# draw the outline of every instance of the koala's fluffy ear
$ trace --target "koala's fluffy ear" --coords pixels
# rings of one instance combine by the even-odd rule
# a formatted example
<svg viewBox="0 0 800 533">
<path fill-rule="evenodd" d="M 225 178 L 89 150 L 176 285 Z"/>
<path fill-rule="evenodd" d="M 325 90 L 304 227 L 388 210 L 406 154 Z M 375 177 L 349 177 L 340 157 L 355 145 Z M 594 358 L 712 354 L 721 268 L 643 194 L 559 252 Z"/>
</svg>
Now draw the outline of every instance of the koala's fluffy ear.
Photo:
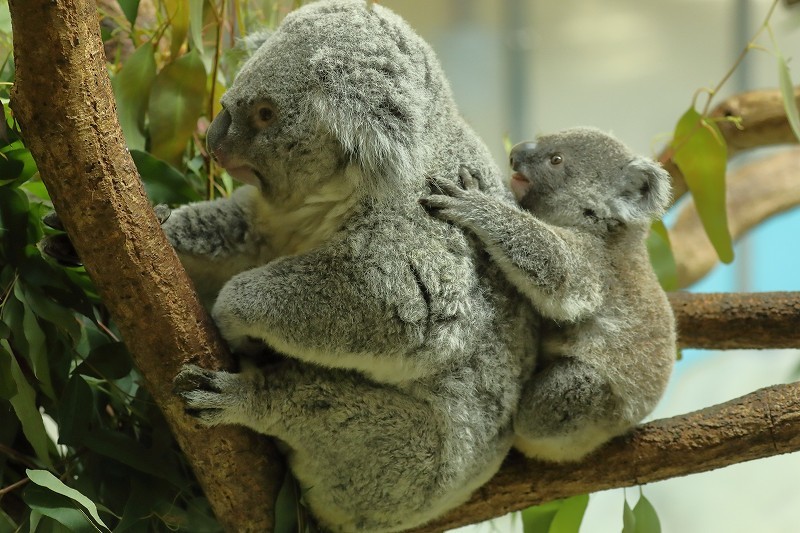
<svg viewBox="0 0 800 533">
<path fill-rule="evenodd" d="M 422 140 L 425 134 L 426 110 L 431 109 L 432 89 L 427 81 L 429 60 L 412 30 L 403 27 L 377 5 L 371 15 L 366 9 L 349 13 L 351 19 L 344 28 L 333 27 L 329 30 L 338 37 L 336 46 L 324 45 L 317 49 L 311 59 L 311 73 L 319 89 L 313 96 L 312 105 L 318 118 L 339 140 L 353 162 L 358 163 L 365 174 L 382 182 L 399 184 L 406 180 L 423 178 L 414 174 L 426 145 Z M 353 24 L 352 17 L 364 17 L 363 24 Z"/>
<path fill-rule="evenodd" d="M 648 222 L 658 218 L 664 214 L 671 198 L 671 180 L 667 171 L 663 169 L 659 163 L 647 158 L 636 156 L 623 167 L 623 190 L 619 197 L 614 199 L 615 208 L 624 222 Z"/>
</svg>

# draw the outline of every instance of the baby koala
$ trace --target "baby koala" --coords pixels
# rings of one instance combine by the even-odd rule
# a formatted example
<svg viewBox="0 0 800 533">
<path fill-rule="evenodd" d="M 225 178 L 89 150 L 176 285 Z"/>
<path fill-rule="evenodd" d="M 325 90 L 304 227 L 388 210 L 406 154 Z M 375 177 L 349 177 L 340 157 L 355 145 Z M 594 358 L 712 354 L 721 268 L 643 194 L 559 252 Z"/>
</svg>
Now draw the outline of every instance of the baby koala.
<svg viewBox="0 0 800 533">
<path fill-rule="evenodd" d="M 552 461 L 573 461 L 581 458 L 614 437 L 627 431 L 650 413 L 664 392 L 676 354 L 676 336 L 672 310 L 650 264 L 645 242 L 651 222 L 662 215 L 670 198 L 670 176 L 654 161 L 635 155 L 615 138 L 594 128 L 573 128 L 515 146 L 511 152 L 511 190 L 522 208 L 480 192 L 479 177 L 461 169 L 462 189 L 445 180 L 433 180 L 433 189 L 441 191 L 420 201 L 434 216 L 451 222 L 475 234 L 507 277 L 543 316 L 542 345 L 534 373 L 525 386 L 515 419 L 516 447 L 529 457 Z"/>
</svg>

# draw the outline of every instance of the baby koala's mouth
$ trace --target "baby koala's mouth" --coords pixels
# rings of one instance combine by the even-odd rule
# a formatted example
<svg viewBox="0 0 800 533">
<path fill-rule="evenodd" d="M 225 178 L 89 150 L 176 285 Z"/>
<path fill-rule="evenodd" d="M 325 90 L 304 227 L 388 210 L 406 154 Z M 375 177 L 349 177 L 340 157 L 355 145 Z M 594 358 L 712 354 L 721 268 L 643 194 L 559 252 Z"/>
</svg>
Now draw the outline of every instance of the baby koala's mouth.
<svg viewBox="0 0 800 533">
<path fill-rule="evenodd" d="M 532 186 L 530 179 L 520 172 L 516 171 L 511 176 L 510 187 L 517 201 L 520 201 L 528 192 Z"/>
</svg>

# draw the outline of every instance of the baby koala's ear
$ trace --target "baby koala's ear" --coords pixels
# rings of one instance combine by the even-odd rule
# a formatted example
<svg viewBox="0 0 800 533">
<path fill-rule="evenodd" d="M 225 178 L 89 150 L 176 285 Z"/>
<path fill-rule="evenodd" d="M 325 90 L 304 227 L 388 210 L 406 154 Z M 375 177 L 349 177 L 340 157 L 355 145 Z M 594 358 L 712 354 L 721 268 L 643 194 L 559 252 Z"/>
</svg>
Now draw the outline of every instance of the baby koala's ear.
<svg viewBox="0 0 800 533">
<path fill-rule="evenodd" d="M 671 179 L 667 171 L 663 169 L 659 163 L 644 157 L 636 156 L 623 167 L 622 174 L 623 183 L 619 197 L 614 199 L 613 203 L 619 217 L 625 222 L 649 222 L 662 216 L 668 207 L 671 197 Z"/>
</svg>

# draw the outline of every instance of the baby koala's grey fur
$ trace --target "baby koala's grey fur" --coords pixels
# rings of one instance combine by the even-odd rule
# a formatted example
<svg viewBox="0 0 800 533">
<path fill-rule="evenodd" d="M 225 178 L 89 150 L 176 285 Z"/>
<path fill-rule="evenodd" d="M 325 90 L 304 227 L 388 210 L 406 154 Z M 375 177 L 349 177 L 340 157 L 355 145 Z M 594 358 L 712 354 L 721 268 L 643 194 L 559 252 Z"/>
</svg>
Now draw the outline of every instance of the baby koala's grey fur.
<svg viewBox="0 0 800 533">
<path fill-rule="evenodd" d="M 512 188 L 524 211 L 478 189 L 479 185 L 468 172 L 461 175 L 465 190 L 445 181 L 436 184 L 447 195 L 434 195 L 422 201 L 439 217 L 475 233 L 507 277 L 549 321 L 543 323 L 542 344 L 536 371 L 525 387 L 515 420 L 516 447 L 530 457 L 553 461 L 578 460 L 613 437 L 624 433 L 651 412 L 663 393 L 676 355 L 674 320 L 670 306 L 651 267 L 645 242 L 650 223 L 662 214 L 669 200 L 669 175 L 656 163 L 635 155 L 613 137 L 593 128 L 576 128 L 538 138 L 537 143 L 523 143 L 512 149 Z"/>
<path fill-rule="evenodd" d="M 176 377 L 176 387 L 190 412 L 206 424 L 241 424 L 285 442 L 289 465 L 302 486 L 305 501 L 325 528 L 336 531 L 397 531 L 418 525 L 461 503 L 495 472 L 513 442 L 513 418 L 523 383 L 533 367 L 538 344 L 538 314 L 461 229 L 428 216 L 417 200 L 429 191 L 428 176 L 441 175 L 456 180 L 462 164 L 481 170 L 488 197 L 511 199 L 488 152 L 458 114 L 448 85 L 432 50 L 400 18 L 378 4 L 368 9 L 363 1 L 343 0 L 312 3 L 292 12 L 246 63 L 222 101 L 224 109 L 209 127 L 208 149 L 233 176 L 256 185 L 241 187 L 231 198 L 193 204 L 175 210 L 163 226 L 223 335 L 235 349 L 244 349 L 255 338 L 288 357 L 262 372 L 225 373 L 188 366 Z"/>
</svg>

